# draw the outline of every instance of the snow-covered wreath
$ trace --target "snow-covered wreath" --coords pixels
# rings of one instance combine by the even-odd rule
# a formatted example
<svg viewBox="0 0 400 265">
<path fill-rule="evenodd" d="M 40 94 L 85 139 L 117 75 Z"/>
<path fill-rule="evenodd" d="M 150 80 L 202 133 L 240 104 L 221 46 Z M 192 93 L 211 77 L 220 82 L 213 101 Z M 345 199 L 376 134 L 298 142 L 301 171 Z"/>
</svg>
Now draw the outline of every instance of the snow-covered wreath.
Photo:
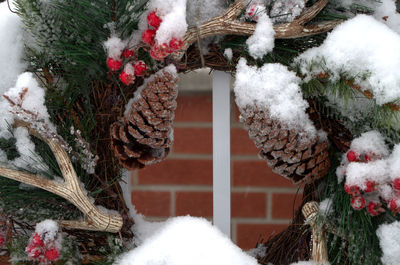
<svg viewBox="0 0 400 265">
<path fill-rule="evenodd" d="M 192 1 L 180 0 L 116 1 L 78 0 L 15 0 L 0 4 L 0 161 L 0 197 L 0 244 L 14 263 L 31 262 L 38 264 L 77 264 L 164 265 L 339 264 L 398 264 L 400 249 L 400 18 L 397 1 L 347 0 L 222 0 Z M 161 162 L 166 158 L 173 144 L 173 127 L 178 91 L 178 74 L 205 67 L 230 72 L 235 78 L 233 88 L 241 120 L 259 151 L 259 155 L 273 171 L 303 188 L 303 202 L 289 228 L 245 254 L 206 220 L 192 217 L 176 217 L 160 223 L 147 222 L 127 206 L 119 183 L 122 168 L 139 169 Z M 80 232 L 75 229 L 115 233 L 119 236 Z M 32 207 L 21 207 L 21 201 L 34 197 Z M 37 191 L 33 186 L 49 192 Z"/>
</svg>

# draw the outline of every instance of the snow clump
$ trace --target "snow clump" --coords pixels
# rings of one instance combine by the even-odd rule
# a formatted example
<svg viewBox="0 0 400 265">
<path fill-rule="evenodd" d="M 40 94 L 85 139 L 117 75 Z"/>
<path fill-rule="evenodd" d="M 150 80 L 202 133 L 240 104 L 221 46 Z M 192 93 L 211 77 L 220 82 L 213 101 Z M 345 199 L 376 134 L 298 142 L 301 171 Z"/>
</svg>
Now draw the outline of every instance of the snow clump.
<svg viewBox="0 0 400 265">
<path fill-rule="evenodd" d="M 322 45 L 308 50 L 295 59 L 295 62 L 299 64 L 301 73 L 306 75 L 306 81 L 310 80 L 313 76 L 323 73 L 327 70 L 333 82 L 341 79 L 341 74 L 345 73 L 349 77 L 354 77 L 356 84 L 360 85 L 362 90 L 369 90 L 373 93 L 377 103 L 381 105 L 395 100 L 400 98 L 400 77 L 399 73 L 400 65 L 400 35 L 398 34 L 382 23 L 370 16 L 364 15 L 357 15 L 357 16 L 343 23 L 335 28 L 328 36 Z"/>
<path fill-rule="evenodd" d="M 169 219 L 158 231 L 149 237 L 140 245 L 136 248 L 123 255 L 114 265 L 185 265 L 189 264 L 194 265 L 258 265 L 257 260 L 243 252 L 240 248 L 235 245 L 221 232 L 205 219 L 186 216 L 184 217 L 178 217 Z"/>
<path fill-rule="evenodd" d="M 269 112 L 272 118 L 280 120 L 282 123 L 287 125 L 289 129 L 304 130 L 310 136 L 315 136 L 317 132 L 313 124 L 307 115 L 306 110 L 309 105 L 303 98 L 299 85 L 301 81 L 294 72 L 289 71 L 287 67 L 280 64 L 266 64 L 259 68 L 255 66 L 248 66 L 246 60 L 241 58 L 237 66 L 236 79 L 234 85 L 234 90 L 236 98 L 236 102 L 240 109 L 244 109 L 248 106 L 261 108 Z"/>
</svg>

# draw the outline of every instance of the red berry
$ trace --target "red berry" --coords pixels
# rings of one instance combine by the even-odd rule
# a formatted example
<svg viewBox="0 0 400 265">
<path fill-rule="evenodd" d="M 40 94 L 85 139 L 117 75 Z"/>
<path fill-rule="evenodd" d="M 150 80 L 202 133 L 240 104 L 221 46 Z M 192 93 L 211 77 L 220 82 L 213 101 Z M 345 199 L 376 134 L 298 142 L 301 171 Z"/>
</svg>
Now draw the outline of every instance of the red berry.
<svg viewBox="0 0 400 265">
<path fill-rule="evenodd" d="M 147 69 L 147 67 L 145 63 L 146 62 L 140 61 L 136 62 L 135 62 L 133 66 L 134 68 L 134 72 L 136 76 L 143 76 L 145 73 Z"/>
<path fill-rule="evenodd" d="M 170 42 L 169 43 L 169 47 L 171 50 L 171 52 L 173 52 L 177 51 L 182 48 L 183 44 L 183 41 L 181 40 L 175 39 L 177 38 L 172 38 Z"/>
<path fill-rule="evenodd" d="M 116 60 L 110 57 L 107 60 L 107 64 L 108 68 L 112 71 L 116 71 L 122 66 L 122 62 L 120 60 Z"/>
<path fill-rule="evenodd" d="M 163 45 L 155 46 L 151 49 L 150 54 L 153 59 L 161 61 L 166 57 L 169 55 L 169 47 L 164 43 Z"/>
<path fill-rule="evenodd" d="M 154 12 L 149 13 L 147 17 L 147 19 L 148 25 L 149 25 L 155 28 L 156 29 L 158 29 L 162 21 L 162 20 L 156 13 L 156 11 L 152 11 Z"/>
<path fill-rule="evenodd" d="M 35 246 L 40 246 L 40 247 L 44 246 L 44 243 L 39 234 L 35 233 L 32 239 L 32 244 Z"/>
<path fill-rule="evenodd" d="M 147 44 L 152 46 L 154 44 L 154 40 L 156 32 L 155 30 L 148 29 L 146 30 L 142 33 L 142 41 Z"/>
<path fill-rule="evenodd" d="M 121 71 L 120 78 L 121 82 L 125 84 L 125 85 L 129 85 L 134 83 L 135 77 L 135 76 L 131 74 L 127 74 L 124 70 L 122 73 Z"/>
<path fill-rule="evenodd" d="M 396 190 L 400 190 L 400 178 L 395 178 L 392 182 L 393 188 Z"/>
<path fill-rule="evenodd" d="M 397 203 L 395 199 L 391 199 L 389 203 L 389 209 L 395 212 L 398 208 L 398 207 Z"/>
<path fill-rule="evenodd" d="M 362 197 L 361 196 L 357 196 L 352 198 L 351 203 L 352 208 L 354 208 L 356 210 L 360 210 L 364 208 L 366 204 L 366 200 Z"/>
<path fill-rule="evenodd" d="M 122 52 L 121 56 L 124 58 L 129 58 L 133 56 L 134 54 L 134 52 L 132 50 L 126 49 Z"/>
<path fill-rule="evenodd" d="M 370 202 L 368 205 L 368 211 L 371 216 L 376 216 L 380 214 L 385 211 L 381 206 L 381 203 Z"/>
<path fill-rule="evenodd" d="M 344 188 L 346 193 L 352 196 L 359 196 L 360 194 L 360 188 L 358 186 L 354 185 L 350 186 L 351 185 L 345 185 Z"/>
<path fill-rule="evenodd" d="M 355 151 L 351 150 L 347 153 L 347 158 L 349 162 L 353 162 L 357 160 L 358 155 Z"/>
<path fill-rule="evenodd" d="M 376 190 L 377 183 L 376 182 L 367 180 L 365 183 L 366 187 L 364 190 L 366 192 L 372 192 Z"/>
<path fill-rule="evenodd" d="M 28 252 L 28 256 L 33 258 L 37 258 L 38 257 L 42 254 L 41 249 L 35 246 L 31 245 L 29 245 L 27 252 Z"/>
<path fill-rule="evenodd" d="M 367 162 L 371 161 L 372 159 L 372 158 L 369 154 L 365 154 L 364 156 L 364 160 Z"/>
<path fill-rule="evenodd" d="M 59 251 L 55 248 L 50 248 L 52 249 L 47 249 L 44 254 L 46 258 L 50 261 L 54 261 L 58 259 L 60 255 Z"/>
</svg>

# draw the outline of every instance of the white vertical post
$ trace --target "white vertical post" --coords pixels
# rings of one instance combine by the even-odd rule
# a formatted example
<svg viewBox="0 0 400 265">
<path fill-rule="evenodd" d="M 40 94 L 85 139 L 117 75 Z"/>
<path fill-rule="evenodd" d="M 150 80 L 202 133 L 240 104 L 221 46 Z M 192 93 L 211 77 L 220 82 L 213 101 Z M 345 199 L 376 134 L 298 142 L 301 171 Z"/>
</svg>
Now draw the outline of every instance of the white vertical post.
<svg viewBox="0 0 400 265">
<path fill-rule="evenodd" d="M 214 71 L 213 76 L 213 95 L 212 99 L 213 109 L 213 223 L 224 233 L 230 238 L 231 225 L 231 193 L 230 170 L 230 75 L 220 71 Z"/>
</svg>

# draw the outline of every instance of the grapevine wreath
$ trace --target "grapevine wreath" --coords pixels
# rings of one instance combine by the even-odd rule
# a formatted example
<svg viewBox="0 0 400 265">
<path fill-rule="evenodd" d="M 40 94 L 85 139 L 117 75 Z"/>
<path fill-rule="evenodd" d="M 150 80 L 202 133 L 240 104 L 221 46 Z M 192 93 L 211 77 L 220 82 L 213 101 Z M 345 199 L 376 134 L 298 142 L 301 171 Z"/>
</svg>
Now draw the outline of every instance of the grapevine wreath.
<svg viewBox="0 0 400 265">
<path fill-rule="evenodd" d="M 265 165 L 303 190 L 303 201 L 290 226 L 282 232 L 257 245 L 252 257 L 236 249 L 221 260 L 199 260 L 204 263 L 243 264 L 398 264 L 400 257 L 400 136 L 399 132 L 400 88 L 400 25 L 399 2 L 392 0 L 373 1 L 351 0 L 219 0 L 215 1 L 155 0 L 72 0 L 16 0 L 0 3 L 0 69 L 0 114 L 0 243 L 3 258 L 15 264 L 189 264 L 170 261 L 168 257 L 158 260 L 163 250 L 155 248 L 162 239 L 149 242 L 139 240 L 144 221 L 132 215 L 126 203 L 121 187 L 122 169 L 141 169 L 163 161 L 173 146 L 173 124 L 177 103 L 179 74 L 206 67 L 231 73 L 234 78 L 235 101 L 240 111 L 240 119 L 257 148 Z M 190 241 L 201 241 L 203 228 L 215 235 L 219 234 L 202 221 L 192 221 L 200 228 Z M 166 226 L 184 233 L 188 218 L 167 221 Z M 143 257 L 146 247 L 156 249 L 156 254 Z"/>
</svg>

